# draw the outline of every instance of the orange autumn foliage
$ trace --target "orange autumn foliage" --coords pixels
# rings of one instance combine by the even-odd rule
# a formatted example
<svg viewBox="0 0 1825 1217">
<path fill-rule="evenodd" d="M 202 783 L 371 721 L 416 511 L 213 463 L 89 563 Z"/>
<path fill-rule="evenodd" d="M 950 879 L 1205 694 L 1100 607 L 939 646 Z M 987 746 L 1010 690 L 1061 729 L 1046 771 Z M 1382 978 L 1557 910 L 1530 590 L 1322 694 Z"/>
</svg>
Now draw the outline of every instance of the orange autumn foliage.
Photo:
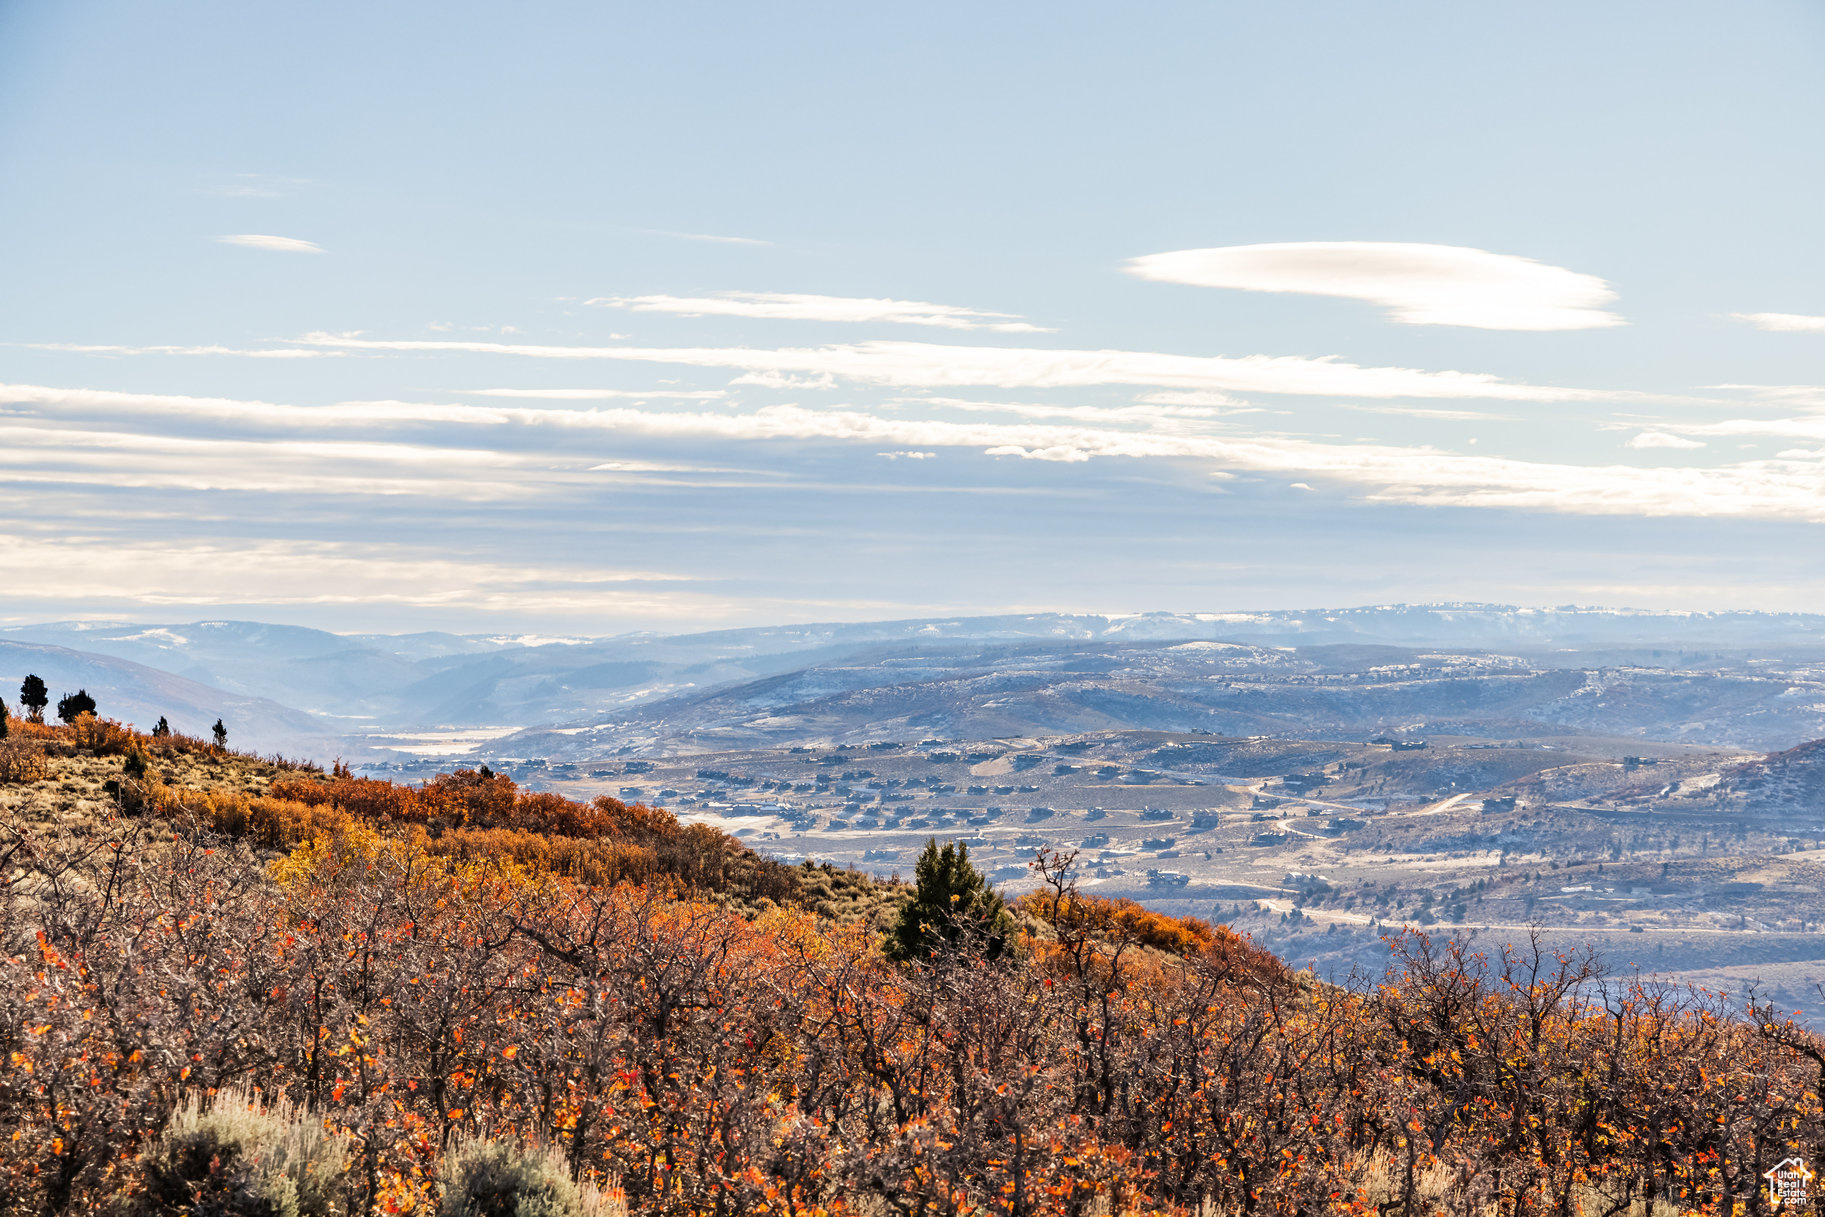
<svg viewBox="0 0 1825 1217">
<path fill-rule="evenodd" d="M 753 854 L 732 837 L 706 825 L 684 825 L 662 810 L 602 797 L 585 804 L 548 792 L 526 792 L 505 776 L 459 769 L 416 788 L 353 776 L 279 778 L 265 796 L 167 786 L 151 779 L 123 783 L 122 807 L 180 822 L 193 822 L 269 849 L 283 848 L 363 825 L 422 837 L 427 853 L 458 859 L 497 857 L 514 861 L 533 870 L 599 886 L 627 882 L 781 903 L 794 900 L 799 886 L 788 868 Z"/>
<path fill-rule="evenodd" d="M 50 835 L 11 824 L 8 880 L 0 894 L 0 1124 L 0 1212 L 102 1215 L 136 1186 L 135 1155 L 187 1092 L 247 1082 L 306 1106 L 349 1147 L 351 1212 L 431 1210 L 440 1155 L 467 1136 L 524 1138 L 552 1147 L 580 1179 L 620 1182 L 632 1211 L 688 1216 L 896 1214 L 906 1217 L 1085 1217 L 1092 1213 L 1515 1215 L 1649 1211 L 1717 1215 L 1763 1211 L 1760 1174 L 1788 1156 L 1825 1157 L 1825 1042 L 1764 1008 L 1747 1018 L 1716 995 L 1679 990 L 1526 942 L 1488 954 L 1415 935 L 1393 940 L 1387 976 L 1345 989 L 1296 973 L 1223 928 L 1077 892 L 1069 857 L 1038 860 L 1040 891 L 1017 902 L 1028 930 L 1010 957 L 990 963 L 962 950 L 899 966 L 867 927 L 726 897 L 770 872 L 735 841 L 651 809 L 554 799 L 479 772 L 416 786 L 290 775 L 264 796 L 124 782 L 119 818 Z"/>
<path fill-rule="evenodd" d="M 1056 925 L 1061 921 L 1071 921 L 1102 936 L 1128 941 L 1182 957 L 1211 950 L 1228 933 L 1194 917 L 1175 917 L 1150 910 L 1137 902 L 1123 898 L 1110 899 L 1075 893 L 1062 907 L 1055 907 L 1047 892 L 1026 893 L 1015 902 L 1014 908 Z"/>
<path fill-rule="evenodd" d="M 340 777 L 329 780 L 283 779 L 272 784 L 273 797 L 319 806 L 333 807 L 365 820 L 442 828 L 501 829 L 576 837 L 647 837 L 675 833 L 679 826 L 669 814 L 603 797 L 585 805 L 554 793 L 522 791 L 507 775 L 460 769 L 413 788 L 369 778 Z"/>
</svg>

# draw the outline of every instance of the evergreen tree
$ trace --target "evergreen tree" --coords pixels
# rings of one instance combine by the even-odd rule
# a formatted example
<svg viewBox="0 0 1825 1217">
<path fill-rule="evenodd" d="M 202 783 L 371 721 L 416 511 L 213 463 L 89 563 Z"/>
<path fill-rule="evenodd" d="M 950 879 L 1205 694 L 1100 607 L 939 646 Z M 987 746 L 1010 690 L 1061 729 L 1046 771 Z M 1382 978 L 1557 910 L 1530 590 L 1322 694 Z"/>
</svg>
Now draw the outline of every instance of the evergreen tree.
<svg viewBox="0 0 1825 1217">
<path fill-rule="evenodd" d="M 0 700 L 0 739 L 5 739 L 9 733 L 8 713 L 4 702 Z"/>
<path fill-rule="evenodd" d="M 172 730 L 169 725 L 166 717 L 161 715 L 151 734 L 154 738 L 168 738 L 172 734 Z"/>
<path fill-rule="evenodd" d="M 49 703 L 48 690 L 44 681 L 34 673 L 26 676 L 21 686 L 20 701 L 32 721 L 43 722 L 43 710 Z"/>
<path fill-rule="evenodd" d="M 890 931 L 884 948 L 890 957 L 900 961 L 923 960 L 940 951 L 955 950 L 994 960 L 1008 951 L 1015 925 L 1001 898 L 970 862 L 967 846 L 950 843 L 940 848 L 934 839 L 929 839 L 915 866 L 915 892 Z"/>
<path fill-rule="evenodd" d="M 82 713 L 93 714 L 97 711 L 97 704 L 93 697 L 87 694 L 85 689 L 80 689 L 74 694 L 67 694 L 59 700 L 57 707 L 57 716 L 64 724 L 72 724 Z"/>
<path fill-rule="evenodd" d="M 219 748 L 225 748 L 228 736 L 228 731 L 222 719 L 218 718 L 212 729 L 215 746 Z"/>
</svg>

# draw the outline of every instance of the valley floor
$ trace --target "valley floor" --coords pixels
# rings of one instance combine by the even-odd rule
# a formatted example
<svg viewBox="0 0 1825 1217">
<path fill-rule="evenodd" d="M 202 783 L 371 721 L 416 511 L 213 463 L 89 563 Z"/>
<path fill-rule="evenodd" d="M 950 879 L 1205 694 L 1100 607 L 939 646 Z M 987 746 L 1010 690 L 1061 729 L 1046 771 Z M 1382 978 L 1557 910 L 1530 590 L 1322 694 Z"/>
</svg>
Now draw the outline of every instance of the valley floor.
<svg viewBox="0 0 1825 1217">
<path fill-rule="evenodd" d="M 1386 966 L 1382 934 L 1420 925 L 1495 946 L 1541 931 L 1556 949 L 1596 944 L 1615 966 L 1742 994 L 1755 986 L 1787 1007 L 1825 1017 L 1815 981 L 1825 975 L 1825 809 L 1805 792 L 1771 803 L 1763 757 L 1734 751 L 1582 738 L 1499 740 L 1456 737 L 1376 743 L 1217 737 L 1199 733 L 1111 732 L 1055 737 L 757 749 L 577 766 L 530 766 L 531 780 L 578 797 L 598 793 L 665 806 L 685 819 L 714 824 L 768 854 L 905 875 L 926 839 L 963 841 L 994 880 L 1012 892 L 1031 887 L 1030 862 L 1043 851 L 1077 851 L 1084 889 L 1231 924 L 1328 978 Z"/>
</svg>

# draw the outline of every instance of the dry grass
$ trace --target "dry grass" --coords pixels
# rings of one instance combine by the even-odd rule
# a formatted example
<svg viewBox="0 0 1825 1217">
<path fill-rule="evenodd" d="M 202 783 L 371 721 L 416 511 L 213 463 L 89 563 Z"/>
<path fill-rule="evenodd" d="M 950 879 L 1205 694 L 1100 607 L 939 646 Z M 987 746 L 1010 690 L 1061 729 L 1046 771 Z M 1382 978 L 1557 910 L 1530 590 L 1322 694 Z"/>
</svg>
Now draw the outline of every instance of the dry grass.
<svg viewBox="0 0 1825 1217">
<path fill-rule="evenodd" d="M 37 830 L 72 830 L 102 822 L 115 814 L 117 804 L 107 785 L 123 777 L 123 757 L 116 755 L 93 755 L 58 747 L 46 748 L 34 741 L 9 739 L 0 743 L 0 817 Z M 231 791 L 252 795 L 265 794 L 275 778 L 288 772 L 266 761 L 235 755 L 153 756 L 150 769 L 165 783 L 212 791 Z M 16 751 L 30 759 L 9 763 L 8 756 Z"/>
<path fill-rule="evenodd" d="M 1416 1167 L 1413 1178 L 1416 1204 L 1409 1210 L 1401 1205 L 1406 1181 L 1405 1163 L 1394 1154 L 1380 1151 L 1359 1166 L 1353 1181 L 1364 1212 L 1375 1214 L 1409 1214 L 1413 1217 L 1499 1217 L 1502 1207 L 1479 1196 L 1478 1180 L 1445 1163 Z M 1625 1208 L 1614 1208 L 1618 1201 L 1598 1190 L 1583 1188 L 1574 1198 L 1574 1212 L 1585 1217 L 1698 1217 L 1664 1202 L 1655 1205 L 1651 1212 L 1645 1202 L 1637 1200 Z M 1131 1209 L 1118 1210 L 1107 1195 L 1095 1197 L 1084 1210 L 1085 1217 L 1139 1217 Z M 1222 1208 L 1207 1201 L 1190 1210 L 1189 1217 L 1241 1217 L 1241 1210 Z M 886 1215 L 887 1205 L 880 1205 L 881 1217 Z"/>
<path fill-rule="evenodd" d="M 1443 1162 L 1414 1168 L 1413 1179 L 1417 1207 L 1412 1210 L 1413 1217 L 1497 1217 L 1503 1208 L 1488 1199 L 1489 1181 Z M 1406 1182 L 1406 1164 L 1393 1153 L 1376 1153 L 1360 1166 L 1354 1181 L 1369 1212 L 1402 1212 L 1401 1201 Z M 1621 1195 L 1611 1195 L 1603 1188 L 1583 1187 L 1574 1195 L 1574 1213 L 1615 1217 L 1696 1217 L 1667 1202 L 1656 1203 L 1651 1210 L 1645 1201 L 1638 1199 L 1620 1209 Z M 1229 1215 L 1200 1212 L 1199 1217 L 1225 1217 Z"/>
</svg>

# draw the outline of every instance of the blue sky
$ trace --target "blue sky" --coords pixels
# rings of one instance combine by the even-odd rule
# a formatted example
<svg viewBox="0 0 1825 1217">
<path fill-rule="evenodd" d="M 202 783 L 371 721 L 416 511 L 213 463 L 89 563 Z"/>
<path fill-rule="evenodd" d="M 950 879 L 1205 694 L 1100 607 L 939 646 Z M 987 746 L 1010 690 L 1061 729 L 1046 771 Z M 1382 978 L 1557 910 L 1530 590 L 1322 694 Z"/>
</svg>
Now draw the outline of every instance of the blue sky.
<svg viewBox="0 0 1825 1217">
<path fill-rule="evenodd" d="M 1453 599 L 1685 608 L 1815 608 L 1825 587 L 1825 245 L 1820 236 L 1825 15 L 1816 5 L 939 5 L 0 4 L 0 557 L 0 619 L 261 617 L 343 629 L 524 628 L 590 632 L 1032 609 L 1192 611 Z"/>
</svg>

